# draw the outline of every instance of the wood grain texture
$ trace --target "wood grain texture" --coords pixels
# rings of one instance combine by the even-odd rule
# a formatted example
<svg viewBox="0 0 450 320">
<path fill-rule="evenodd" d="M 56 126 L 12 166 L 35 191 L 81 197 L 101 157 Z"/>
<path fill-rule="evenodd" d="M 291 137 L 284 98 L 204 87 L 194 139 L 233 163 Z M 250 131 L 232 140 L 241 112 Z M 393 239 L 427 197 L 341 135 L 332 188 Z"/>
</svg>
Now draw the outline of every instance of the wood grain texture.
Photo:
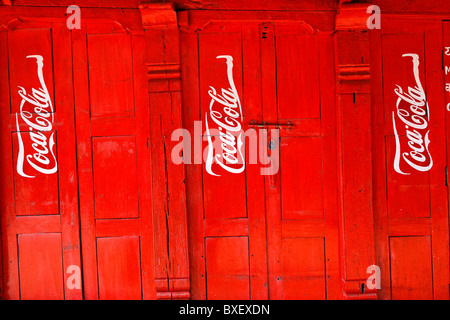
<svg viewBox="0 0 450 320">
<path fill-rule="evenodd" d="M 19 254 L 18 258 L 20 267 L 20 298 L 24 300 L 60 300 L 64 299 L 64 284 L 62 255 L 61 238 L 61 234 L 51 233 L 44 234 L 28 234 L 18 236 L 18 248 Z"/>
<path fill-rule="evenodd" d="M 392 289 L 392 299 L 411 300 L 428 300 L 433 299 L 433 284 L 431 258 L 431 245 L 429 237 L 392 237 L 390 242 Z"/>
<path fill-rule="evenodd" d="M 386 155 L 374 160 L 374 171 L 388 173 L 375 176 L 374 184 L 375 196 L 374 209 L 377 263 L 382 269 L 381 282 L 382 287 L 377 296 L 382 299 L 448 299 L 448 213 L 445 179 L 446 158 L 437 150 L 444 150 L 446 142 L 443 138 L 448 130 L 445 124 L 445 110 L 440 106 L 445 105 L 443 83 L 434 75 L 442 73 L 442 56 L 432 48 L 442 47 L 442 22 L 430 20 L 419 26 L 413 20 L 401 24 L 388 18 L 386 28 L 372 36 L 372 48 L 376 47 L 373 74 L 381 83 L 373 86 L 375 94 L 383 93 L 383 100 L 378 96 L 373 98 L 373 110 L 375 134 L 374 140 L 374 153 Z M 407 60 L 405 65 L 401 60 L 404 53 L 417 53 L 420 59 L 419 76 L 427 96 L 430 116 L 429 120 L 430 140 L 434 147 L 429 147 L 433 152 L 433 167 L 427 172 L 410 171 L 410 175 L 401 175 L 393 170 L 393 154 L 395 150 L 395 143 L 393 134 L 392 113 L 396 107 L 397 97 L 393 91 L 397 85 L 412 86 L 416 83 L 412 72 L 412 64 Z M 406 148 L 404 142 L 408 138 L 401 133 L 400 148 Z"/>
<path fill-rule="evenodd" d="M 139 237 L 119 237 L 117 238 L 97 238 L 97 245 L 98 266 L 99 284 L 99 299 L 106 300 L 138 300 L 142 299 L 141 284 L 141 273 L 140 250 Z"/>
<path fill-rule="evenodd" d="M 341 235 L 341 248 L 343 256 L 341 267 L 344 299 L 370 299 L 375 296 L 374 292 L 366 292 L 361 286 L 367 279 L 366 271 L 368 266 L 374 264 L 375 254 L 373 227 L 372 186 L 373 173 L 372 166 L 372 159 L 371 104 L 370 85 L 368 74 L 362 71 L 369 60 L 369 47 L 368 34 L 359 28 L 355 31 L 349 30 L 340 30 L 334 34 L 337 74 L 337 134 L 339 166 L 339 186 L 341 213 L 340 221 Z M 349 4 L 341 8 L 341 13 L 343 17 L 360 7 L 356 4 Z"/>
</svg>

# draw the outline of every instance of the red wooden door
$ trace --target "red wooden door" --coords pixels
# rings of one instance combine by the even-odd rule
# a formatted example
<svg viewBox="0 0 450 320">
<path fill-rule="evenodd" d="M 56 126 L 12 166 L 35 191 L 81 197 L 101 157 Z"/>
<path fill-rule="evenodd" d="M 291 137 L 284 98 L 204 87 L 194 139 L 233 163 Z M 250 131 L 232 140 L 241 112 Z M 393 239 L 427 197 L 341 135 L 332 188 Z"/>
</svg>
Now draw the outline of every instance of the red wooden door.
<svg viewBox="0 0 450 320">
<path fill-rule="evenodd" d="M 5 286 L 4 299 L 82 299 L 77 184 L 77 175 L 74 122 L 70 31 L 64 23 L 23 20 L 10 22 L 8 30 L 0 32 L 1 79 L 0 94 L 2 132 L 1 137 L 2 149 L 1 172 L 2 186 L 1 201 L 1 215 L 4 282 Z"/>
<path fill-rule="evenodd" d="M 294 128 L 281 129 L 279 138 L 280 168 L 276 175 L 266 177 L 265 189 L 266 199 L 267 235 L 269 278 L 269 296 L 273 299 L 335 299 L 340 298 L 338 213 L 337 196 L 337 179 L 336 126 L 334 95 L 334 65 L 333 60 L 328 53 L 333 51 L 333 42 L 330 34 L 320 34 L 304 23 L 296 24 L 262 24 L 261 33 L 266 35 L 261 38 L 261 56 L 263 111 L 263 119 L 270 123 L 293 123 Z"/>
<path fill-rule="evenodd" d="M 81 230 L 85 299 L 144 299 L 154 298 L 153 255 L 153 233 L 151 221 L 152 208 L 151 197 L 150 146 L 148 102 L 145 57 L 146 52 L 143 34 L 138 34 L 127 31 L 113 21 L 89 21 L 80 29 L 72 32 L 76 121 Z"/>
<path fill-rule="evenodd" d="M 155 297 L 153 267 L 153 241 L 149 120 L 147 87 L 146 50 L 143 32 L 126 30 L 116 21 L 83 18 L 81 29 L 68 30 L 65 19 L 38 19 L 31 21 L 24 19 L 13 21 L 8 30 L 1 32 L 1 93 L 2 151 L 2 243 L 6 299 L 150 299 Z M 108 15 L 113 16 L 119 11 L 111 10 Z"/>
<path fill-rule="evenodd" d="M 446 175 L 445 115 L 442 64 L 442 23 L 438 21 L 404 21 L 400 24 L 390 20 L 386 20 L 381 32 L 373 34 L 371 39 L 373 75 L 372 97 L 374 132 L 374 208 L 377 263 L 382 270 L 380 297 L 384 299 L 449 299 L 448 273 L 449 269 L 448 252 L 448 213 Z"/>
<path fill-rule="evenodd" d="M 197 153 L 195 163 L 187 166 L 187 199 L 189 228 L 191 283 L 191 295 L 193 299 L 267 299 L 266 277 L 267 271 L 265 247 L 264 181 L 257 167 L 243 167 L 243 160 L 227 169 L 223 169 L 216 163 L 210 166 L 205 162 L 201 167 Z M 202 132 L 193 138 L 203 139 L 203 150 L 209 150 L 207 138 L 218 138 L 219 128 L 210 115 L 223 114 L 223 106 L 211 97 L 223 94 L 223 89 L 232 91 L 236 100 L 236 121 L 230 126 L 239 127 L 245 130 L 249 120 L 247 113 L 261 114 L 257 91 L 261 88 L 257 81 L 244 80 L 250 77 L 260 78 L 258 59 L 258 26 L 250 26 L 242 33 L 240 24 L 223 26 L 219 25 L 211 25 L 200 34 L 188 33 L 181 39 L 182 45 L 189 46 L 192 50 L 186 51 L 182 63 L 184 75 L 184 105 L 197 105 L 197 109 L 186 109 L 184 126 L 194 134 L 194 121 L 203 120 Z M 235 156 L 241 161 L 238 140 L 236 136 L 235 145 Z M 207 134 L 206 125 L 211 129 L 217 129 L 216 133 Z"/>
<path fill-rule="evenodd" d="M 319 34 L 303 23 L 279 24 L 217 22 L 209 24 L 197 33 L 186 31 L 181 37 L 182 45 L 193 49 L 182 54 L 184 88 L 184 125 L 196 139 L 199 130 L 194 121 L 202 120 L 203 145 L 204 155 L 209 151 L 210 140 L 220 136 L 228 114 L 229 126 L 265 130 L 280 126 L 279 136 L 273 135 L 267 141 L 259 140 L 258 152 L 279 152 L 280 158 L 278 166 L 274 165 L 273 175 L 261 175 L 261 165 L 251 164 L 251 141 L 248 130 L 245 140 L 246 160 L 245 167 L 239 162 L 224 169 L 219 156 L 212 165 L 206 154 L 202 166 L 199 161 L 186 167 L 192 295 L 193 299 L 315 299 L 338 298 L 340 294 L 338 244 L 337 176 L 335 123 L 334 114 L 334 65 L 327 52 L 334 50 L 331 34 Z M 234 107 L 235 113 L 216 106 L 227 95 L 229 99 L 222 105 Z M 235 137 L 233 154 L 239 159 L 239 137 Z M 230 57 L 232 57 L 232 78 L 230 74 Z M 197 105 L 198 109 L 185 107 Z M 216 151 L 222 147 L 215 144 Z M 218 129 L 212 134 L 211 128 Z"/>
</svg>

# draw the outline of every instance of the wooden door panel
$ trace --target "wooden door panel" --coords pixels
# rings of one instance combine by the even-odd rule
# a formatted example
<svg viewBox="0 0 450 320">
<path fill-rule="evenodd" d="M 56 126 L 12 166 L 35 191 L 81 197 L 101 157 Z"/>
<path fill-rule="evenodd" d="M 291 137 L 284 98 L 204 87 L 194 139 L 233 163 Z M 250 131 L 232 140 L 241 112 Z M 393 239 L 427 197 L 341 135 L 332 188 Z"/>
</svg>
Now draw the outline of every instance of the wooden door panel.
<svg viewBox="0 0 450 320">
<path fill-rule="evenodd" d="M 388 214 L 390 218 L 430 218 L 430 198 L 429 175 L 426 173 L 420 173 L 413 175 L 399 175 L 395 170 L 393 166 L 389 165 L 387 168 L 388 190 Z M 386 159 L 388 164 L 394 163 L 394 158 L 396 151 L 396 144 L 394 136 L 386 136 Z M 402 139 L 407 139 L 406 136 L 401 136 Z"/>
<path fill-rule="evenodd" d="M 141 272 L 140 249 L 139 236 L 129 237 L 124 237 L 113 237 L 97 238 L 98 271 L 99 283 L 99 299 L 106 300 L 140 300 L 142 296 L 141 289 Z"/>
<path fill-rule="evenodd" d="M 20 272 L 20 285 L 21 299 L 28 300 L 40 299 L 41 300 L 60 300 L 64 299 L 64 284 L 63 267 L 62 248 L 61 243 L 62 239 L 60 233 L 41 233 L 37 234 L 22 234 L 18 236 L 18 257 Z"/>
<path fill-rule="evenodd" d="M 8 47 L 9 67 L 11 68 L 10 77 L 10 86 L 15 90 L 12 92 L 17 92 L 17 87 L 30 88 L 40 88 L 40 82 L 37 76 L 30 77 L 30 72 L 34 74 L 37 68 L 35 59 L 31 58 L 27 58 L 27 56 L 39 54 L 44 58 L 43 61 L 44 66 L 42 71 L 51 101 L 54 101 L 54 89 L 53 82 L 54 74 L 53 65 L 52 30 L 51 25 L 47 24 L 39 28 L 15 29 L 8 33 Z M 11 97 L 11 114 L 19 113 L 22 100 L 21 96 L 14 93 Z M 53 107 L 56 107 L 56 102 Z"/>
<path fill-rule="evenodd" d="M 113 26 L 113 21 L 100 24 L 87 22 L 85 27 L 73 32 L 74 71 L 75 97 L 78 155 L 78 169 L 80 188 L 80 205 L 81 235 L 83 243 L 83 263 L 85 294 L 87 299 L 148 299 L 155 296 L 154 287 L 154 277 L 151 272 L 154 263 L 152 253 L 153 233 L 151 229 L 152 210 L 150 176 L 150 131 L 145 63 L 145 54 L 143 37 Z"/>
<path fill-rule="evenodd" d="M 427 236 L 421 237 L 390 237 L 390 244 L 391 273 L 392 281 L 392 299 L 411 300 L 428 300 L 433 299 L 433 280 L 431 256 L 431 239 Z"/>
<path fill-rule="evenodd" d="M 337 181 L 336 171 L 332 168 L 333 156 L 330 152 L 335 148 L 333 117 L 334 104 L 326 89 L 334 79 L 327 65 L 319 65 L 325 51 L 333 45 L 330 37 L 322 36 L 304 24 L 291 24 L 269 25 L 266 29 L 268 40 L 264 40 L 262 48 L 262 76 L 271 74 L 271 70 L 276 70 L 276 78 L 266 83 L 276 87 L 267 93 L 263 107 L 265 118 L 271 122 L 292 123 L 294 127 L 280 130 L 280 170 L 274 177 L 266 177 L 267 221 L 271 234 L 268 234 L 269 292 L 270 299 L 318 299 L 337 298 L 340 290 L 335 271 L 338 267 L 338 234 L 330 228 L 337 218 L 337 198 L 330 185 L 336 185 Z"/>
<path fill-rule="evenodd" d="M 248 237 L 217 237 L 213 238 L 206 238 L 206 263 L 207 285 L 207 298 L 213 300 L 246 300 L 250 299 L 249 252 Z"/>
<path fill-rule="evenodd" d="M 190 225 L 191 281 L 192 299 L 267 299 L 267 283 L 265 249 L 265 229 L 263 181 L 259 166 L 243 165 L 243 159 L 248 158 L 248 139 L 243 137 L 242 157 L 238 162 L 224 161 L 227 170 L 215 162 L 208 168 L 204 156 L 202 165 L 197 169 L 194 165 L 186 167 L 189 193 L 188 200 Z M 190 86 L 195 83 L 200 84 L 183 91 L 185 97 L 190 95 L 192 100 L 185 105 L 197 105 L 198 109 L 186 110 L 185 115 L 188 119 L 184 126 L 194 134 L 194 121 L 202 121 L 203 156 L 207 153 L 210 139 L 219 160 L 226 156 L 222 144 L 221 135 L 231 126 L 246 130 L 248 124 L 261 110 L 260 106 L 250 102 L 260 100 L 260 84 L 251 76 L 259 73 L 259 24 L 252 24 L 244 28 L 238 23 L 212 23 L 199 33 L 185 34 L 181 41 L 191 41 L 196 44 L 191 47 L 199 49 L 191 51 L 181 64 L 185 68 L 193 67 L 195 71 L 184 73 L 183 86 Z M 237 139 L 230 150 L 238 148 Z M 226 98 L 230 98 L 229 105 L 222 103 Z M 198 57 L 193 60 L 189 57 L 194 55 Z M 206 121 L 209 129 L 209 135 L 206 129 Z M 199 155 L 194 155 L 198 162 Z M 235 121 L 230 120 L 232 114 Z"/>
<path fill-rule="evenodd" d="M 381 269 L 381 288 L 378 292 L 378 296 L 383 299 L 448 299 L 448 213 L 446 177 L 446 155 L 440 151 L 445 147 L 444 95 L 443 84 L 438 75 L 442 72 L 442 52 L 436 49 L 442 46 L 442 24 L 436 21 L 428 21 L 420 25 L 413 19 L 400 24 L 390 20 L 380 33 L 372 35 L 371 41 L 375 49 L 371 58 L 374 77 L 381 80 L 372 84 L 373 153 L 375 208 L 374 212 L 377 264 Z"/>
<path fill-rule="evenodd" d="M 35 175 L 32 173 L 32 169 L 28 169 L 30 174 L 35 177 L 31 180 L 20 175 L 14 170 L 14 195 L 17 202 L 16 209 L 16 216 L 48 215 L 59 214 L 58 179 L 58 174 L 48 175 L 43 174 Z M 37 136 L 32 138 L 33 131 L 20 131 L 20 136 L 18 132 L 13 132 L 10 139 L 13 141 L 12 150 L 14 163 L 18 164 L 19 150 L 25 145 L 30 146 L 34 143 L 33 139 L 41 139 Z M 53 130 L 47 133 L 49 136 L 54 135 L 56 144 L 56 131 Z M 56 145 L 53 149 L 56 156 L 59 153 Z"/>
<path fill-rule="evenodd" d="M 325 259 L 324 250 L 325 249 L 324 238 L 282 238 L 282 260 L 283 282 L 283 299 L 292 300 L 322 300 L 326 299 Z"/>
<path fill-rule="evenodd" d="M 136 144 L 135 137 L 131 136 L 121 136 L 117 137 L 92 137 L 93 159 L 94 198 L 95 206 L 95 213 L 96 219 L 129 218 L 138 218 L 139 214 L 138 185 L 136 151 Z"/>
<path fill-rule="evenodd" d="M 8 284 L 3 297 L 7 299 L 82 299 L 82 289 L 67 284 L 71 268 L 81 267 L 79 234 L 75 139 L 73 103 L 72 60 L 60 57 L 71 57 L 70 31 L 64 23 L 37 19 L 23 19 L 1 32 L 1 49 L 2 60 L 1 73 L 3 91 L 0 100 L 7 104 L 2 105 L 1 122 L 4 129 L 1 138 L 3 153 L 1 172 L 3 201 L 1 211 L 3 263 L 4 279 Z"/>
<path fill-rule="evenodd" d="M 37 29 L 17 29 L 8 33 L 8 56 L 10 60 L 9 65 L 11 70 L 10 77 L 10 85 L 12 89 L 11 102 L 11 114 L 17 115 L 15 132 L 12 133 L 14 164 L 23 163 L 21 170 L 14 170 L 15 198 L 17 202 L 16 215 L 40 215 L 59 214 L 58 183 L 58 174 L 35 174 L 35 170 L 30 164 L 40 165 L 38 161 L 31 156 L 27 158 L 28 154 L 34 155 L 33 143 L 41 141 L 44 143 L 37 145 L 37 150 L 46 151 L 53 151 L 57 156 L 57 147 L 49 148 L 49 139 L 52 135 L 56 138 L 56 132 L 52 130 L 47 130 L 48 124 L 40 121 L 38 106 L 44 107 L 45 102 L 34 107 L 29 103 L 37 98 L 32 93 L 42 87 L 36 72 L 38 68 L 36 58 L 30 57 L 38 54 L 43 57 L 42 75 L 51 101 L 54 101 L 52 42 L 51 28 L 39 28 Z M 38 158 L 42 161 L 51 161 L 46 168 L 55 164 L 50 153 L 44 154 Z M 44 109 L 55 117 L 55 103 Z M 26 96 L 31 94 L 30 102 L 23 103 L 22 95 Z M 25 116 L 20 118 L 21 106 Z M 24 157 L 19 161 L 18 156 Z M 45 130 L 44 134 L 38 130 Z M 23 150 L 23 155 L 18 151 Z M 34 73 L 37 76 L 29 76 Z M 27 46 L 22 45 L 27 42 Z"/>
<path fill-rule="evenodd" d="M 313 35 L 301 35 L 283 34 L 276 37 L 277 77 L 279 80 L 277 85 L 278 97 L 278 119 L 297 119 L 320 118 L 320 106 L 319 102 L 320 98 L 319 82 L 318 41 L 317 37 Z"/>
<path fill-rule="evenodd" d="M 90 110 L 92 118 L 100 117 L 129 116 L 134 116 L 133 87 L 133 73 L 131 45 L 131 38 L 126 34 L 121 33 L 117 34 L 88 34 L 88 47 L 90 99 Z"/>
<path fill-rule="evenodd" d="M 294 137 L 281 138 L 280 156 L 281 158 L 281 168 L 282 218 L 284 220 L 313 219 L 323 219 L 323 201 L 322 146 L 320 137 L 307 137 L 302 138 Z"/>
<path fill-rule="evenodd" d="M 199 58 L 201 62 L 199 69 L 200 75 L 201 108 L 200 113 L 202 121 L 207 121 L 210 128 L 216 130 L 211 132 L 211 137 L 216 150 L 221 150 L 221 146 L 222 142 L 219 137 L 219 128 L 210 119 L 204 116 L 210 113 L 210 106 L 212 99 L 209 93 L 212 87 L 222 96 L 222 89 L 229 89 L 229 84 L 227 76 L 227 65 L 225 60 L 217 57 L 228 55 L 233 57 L 233 67 L 232 72 L 234 83 L 242 101 L 242 55 L 241 34 L 236 32 L 225 32 L 221 33 L 207 33 L 199 35 Z M 216 164 L 211 167 L 213 174 L 206 172 L 206 165 L 203 169 L 203 191 L 206 219 L 234 219 L 247 217 L 247 213 L 246 204 L 247 200 L 246 193 L 246 176 L 245 172 L 238 174 L 231 174 L 224 170 Z M 233 185 L 233 200 L 229 202 L 229 195 L 223 191 L 230 188 Z M 206 140 L 203 145 L 204 150 L 208 148 Z M 223 112 L 221 110 L 212 108 L 213 111 Z M 244 106 L 242 112 L 246 113 Z M 219 176 L 212 175 L 217 173 Z"/>
<path fill-rule="evenodd" d="M 385 108 L 385 118 L 386 124 L 396 122 L 395 128 L 397 133 L 398 139 L 393 131 L 395 125 L 386 125 L 386 144 L 388 191 L 388 211 L 389 217 L 396 218 L 401 218 L 430 217 L 430 207 L 429 176 L 428 172 L 416 172 L 413 176 L 404 165 L 398 168 L 408 174 L 399 174 L 394 168 L 396 152 L 397 144 L 401 150 L 409 150 L 408 140 L 404 128 L 401 128 L 397 115 L 393 116 L 395 108 Z M 386 105 L 393 106 L 397 105 L 398 96 L 394 92 L 400 86 L 406 93 L 407 87 L 415 87 L 415 81 L 412 75 L 412 65 L 411 58 L 402 56 L 405 54 L 412 53 L 417 54 L 421 57 L 424 57 L 424 33 L 419 34 L 397 35 L 383 35 L 382 42 L 383 54 L 386 58 L 383 64 L 383 84 L 385 91 L 384 96 Z M 419 75 L 424 75 L 425 65 L 421 63 L 418 70 Z M 409 134 L 414 133 L 413 128 L 410 129 Z M 425 91 L 426 80 L 423 83 Z"/>
</svg>

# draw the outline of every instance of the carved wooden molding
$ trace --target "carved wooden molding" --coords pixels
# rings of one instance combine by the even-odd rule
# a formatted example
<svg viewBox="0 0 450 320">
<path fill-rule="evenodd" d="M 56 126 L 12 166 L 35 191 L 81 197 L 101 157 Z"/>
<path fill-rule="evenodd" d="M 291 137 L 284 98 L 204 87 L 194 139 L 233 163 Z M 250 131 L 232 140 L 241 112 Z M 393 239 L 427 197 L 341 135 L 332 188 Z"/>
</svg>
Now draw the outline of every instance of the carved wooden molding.
<svg viewBox="0 0 450 320">
<path fill-rule="evenodd" d="M 155 259 L 155 280 L 156 298 L 163 300 L 190 299 L 190 288 L 187 226 L 184 179 L 184 167 L 175 165 L 171 160 L 170 153 L 172 143 L 170 137 L 173 130 L 182 127 L 181 116 L 181 102 L 180 83 L 181 74 L 179 44 L 179 32 L 177 22 L 177 15 L 172 3 L 164 4 L 143 3 L 139 6 L 146 42 L 146 61 L 150 102 L 150 119 L 153 159 L 152 157 L 153 205 L 154 210 L 153 214 Z"/>
<path fill-rule="evenodd" d="M 369 31 L 367 25 L 367 21 L 370 15 L 366 12 L 371 3 L 351 3 L 347 1 L 341 1 L 339 11 L 336 20 L 335 45 L 336 55 L 336 79 L 339 83 L 336 87 L 338 115 L 338 147 L 342 155 L 339 171 L 340 179 L 340 191 L 342 195 L 342 203 L 341 222 L 343 226 L 343 235 L 341 239 L 341 247 L 344 253 L 342 263 L 342 274 L 343 298 L 350 300 L 367 300 L 376 298 L 376 291 L 366 288 L 367 275 L 366 268 L 375 262 L 375 246 L 367 246 L 374 243 L 373 211 L 372 198 L 372 164 L 371 134 L 371 107 Z M 361 243 L 354 241 L 355 237 L 366 240 Z M 359 146 L 356 153 L 355 145 Z M 345 185 L 341 182 L 346 181 Z"/>
<path fill-rule="evenodd" d="M 171 27 L 177 27 L 177 16 L 176 12 L 172 3 L 162 4 L 146 3 L 142 3 L 139 7 L 141 14 L 142 22 L 144 29 L 154 28 L 159 29 Z"/>
<path fill-rule="evenodd" d="M 336 25 L 335 27 L 336 31 L 341 30 L 367 30 L 367 22 L 369 15 L 367 12 L 367 8 L 372 4 L 368 3 L 353 3 L 345 2 L 341 4 L 336 17 Z"/>
<path fill-rule="evenodd" d="M 169 80 L 180 79 L 181 75 L 180 66 L 179 64 L 169 64 L 162 63 L 158 64 L 149 64 L 147 65 L 148 71 L 148 76 L 149 80 Z"/>
<path fill-rule="evenodd" d="M 337 72 L 338 80 L 370 80 L 370 65 L 368 64 L 356 64 L 354 65 L 338 65 L 337 70 L 338 68 Z"/>
</svg>

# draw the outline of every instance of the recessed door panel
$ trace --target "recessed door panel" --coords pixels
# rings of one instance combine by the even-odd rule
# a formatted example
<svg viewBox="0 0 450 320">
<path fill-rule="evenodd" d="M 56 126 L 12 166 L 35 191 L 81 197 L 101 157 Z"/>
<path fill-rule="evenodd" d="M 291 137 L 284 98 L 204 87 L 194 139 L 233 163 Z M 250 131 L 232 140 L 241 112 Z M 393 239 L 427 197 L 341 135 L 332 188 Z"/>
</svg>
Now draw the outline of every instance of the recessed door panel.
<svg viewBox="0 0 450 320">
<path fill-rule="evenodd" d="M 103 300 L 140 300 L 142 296 L 141 291 L 141 270 L 139 237 L 119 237 L 115 238 L 97 238 L 97 245 L 98 264 L 99 286 L 99 298 Z"/>
<path fill-rule="evenodd" d="M 250 298 L 249 275 L 249 249 L 247 237 L 222 237 L 218 238 L 206 238 L 206 268 L 207 278 L 208 298 L 213 300 L 218 299 L 248 300 Z"/>
<path fill-rule="evenodd" d="M 53 233 L 46 233 L 44 234 L 24 234 L 18 236 L 18 243 L 20 276 L 20 298 L 24 300 L 33 300 L 37 299 L 46 300 L 60 300 L 64 299 L 64 283 L 61 239 L 61 234 Z"/>
</svg>

